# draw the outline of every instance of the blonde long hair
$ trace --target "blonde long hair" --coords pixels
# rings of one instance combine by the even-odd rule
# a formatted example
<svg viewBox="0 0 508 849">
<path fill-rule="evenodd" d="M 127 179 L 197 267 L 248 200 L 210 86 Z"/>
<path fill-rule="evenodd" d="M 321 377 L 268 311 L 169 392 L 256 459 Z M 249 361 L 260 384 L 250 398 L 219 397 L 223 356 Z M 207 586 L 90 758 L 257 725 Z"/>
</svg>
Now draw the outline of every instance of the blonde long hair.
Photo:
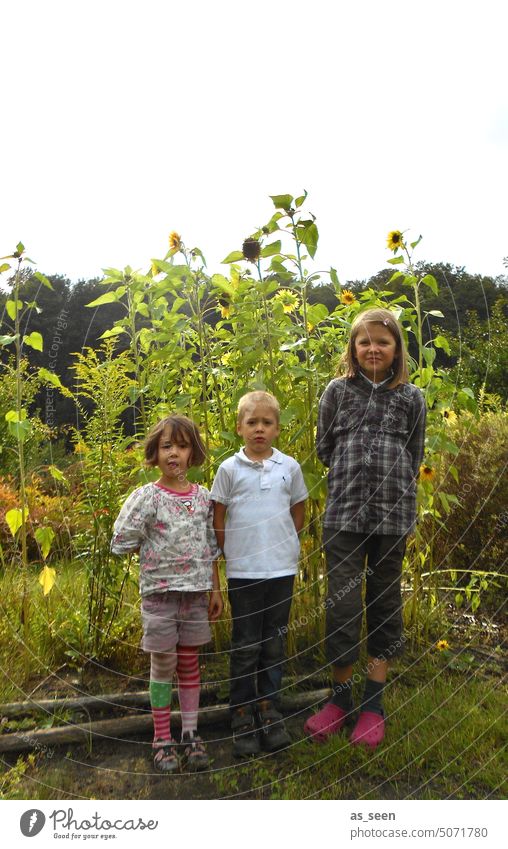
<svg viewBox="0 0 508 849">
<path fill-rule="evenodd" d="M 348 378 L 356 377 L 359 373 L 359 366 L 355 354 L 355 340 L 362 327 L 368 323 L 375 323 L 384 325 L 392 335 L 396 343 L 396 350 L 392 368 L 394 373 L 389 388 L 393 388 L 400 384 L 409 382 L 409 375 L 407 361 L 407 352 L 401 328 L 393 312 L 383 308 L 372 308 L 359 313 L 353 322 L 348 344 L 341 358 L 336 375 Z"/>
</svg>

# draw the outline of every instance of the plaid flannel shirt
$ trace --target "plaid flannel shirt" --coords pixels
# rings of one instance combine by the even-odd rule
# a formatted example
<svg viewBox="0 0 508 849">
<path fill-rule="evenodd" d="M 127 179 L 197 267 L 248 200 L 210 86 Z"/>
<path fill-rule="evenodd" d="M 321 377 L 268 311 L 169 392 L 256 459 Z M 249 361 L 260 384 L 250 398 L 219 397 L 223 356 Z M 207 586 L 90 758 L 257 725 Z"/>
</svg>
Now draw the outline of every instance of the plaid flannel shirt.
<svg viewBox="0 0 508 849">
<path fill-rule="evenodd" d="M 426 411 L 425 401 L 420 389 L 411 384 L 402 384 L 390 390 L 386 384 L 375 386 L 361 376 L 350 379 L 345 378 L 333 379 L 327 386 L 319 402 L 317 434 L 317 455 L 324 465 L 329 467 L 327 504 L 323 524 L 328 527 L 348 532 L 405 535 L 413 529 L 416 521 L 416 483 L 424 450 Z"/>
</svg>

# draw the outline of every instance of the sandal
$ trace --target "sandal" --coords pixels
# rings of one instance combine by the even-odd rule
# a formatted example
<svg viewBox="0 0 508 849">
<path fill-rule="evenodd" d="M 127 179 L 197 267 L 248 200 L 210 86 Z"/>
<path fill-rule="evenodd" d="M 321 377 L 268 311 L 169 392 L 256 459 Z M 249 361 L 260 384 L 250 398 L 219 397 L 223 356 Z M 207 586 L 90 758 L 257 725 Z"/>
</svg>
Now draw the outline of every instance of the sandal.
<svg viewBox="0 0 508 849">
<path fill-rule="evenodd" d="M 324 743 L 334 734 L 338 733 L 343 727 L 348 715 L 346 711 L 329 701 L 319 712 L 309 718 L 304 725 L 304 733 L 311 738 L 314 742 Z"/>
<path fill-rule="evenodd" d="M 369 711 L 361 711 L 350 738 L 350 744 L 355 745 L 362 744 L 374 749 L 382 742 L 385 734 L 385 724 L 384 715 Z"/>
<path fill-rule="evenodd" d="M 179 767 L 179 763 L 175 741 L 171 739 L 167 740 L 162 740 L 158 739 L 153 742 L 154 756 L 154 765 L 157 770 L 164 773 L 171 773 L 177 771 Z"/>
<path fill-rule="evenodd" d="M 209 758 L 202 740 L 194 731 L 191 737 L 191 732 L 187 731 L 182 735 L 181 746 L 184 747 L 182 757 L 182 766 L 184 766 L 191 772 L 196 772 L 204 770 L 209 767 Z"/>
</svg>

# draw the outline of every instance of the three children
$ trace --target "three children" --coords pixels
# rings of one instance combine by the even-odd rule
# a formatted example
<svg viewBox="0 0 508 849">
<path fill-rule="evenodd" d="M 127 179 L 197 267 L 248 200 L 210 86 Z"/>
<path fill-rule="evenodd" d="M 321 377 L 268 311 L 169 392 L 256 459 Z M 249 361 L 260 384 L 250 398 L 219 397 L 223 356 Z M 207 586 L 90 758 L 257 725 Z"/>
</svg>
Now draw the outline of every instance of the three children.
<svg viewBox="0 0 508 849">
<path fill-rule="evenodd" d="M 155 765 L 168 773 L 178 767 L 178 755 L 170 730 L 171 683 L 175 670 L 178 677 L 184 759 L 190 769 L 206 769 L 209 760 L 196 730 L 199 699 L 198 647 L 210 639 L 208 620 L 215 621 L 223 611 L 217 568 L 218 548 L 224 552 L 233 627 L 230 661 L 230 704 L 234 755 L 245 756 L 274 751 L 291 743 L 279 707 L 284 651 L 282 635 L 287 627 L 300 548 L 298 536 L 303 526 L 307 491 L 298 462 L 272 446 L 280 431 L 278 402 L 272 394 L 257 390 L 241 397 L 236 428 L 245 446 L 221 464 L 210 492 L 186 481 L 187 468 L 204 462 L 204 449 L 196 426 L 183 416 L 171 416 L 159 423 L 148 437 L 145 449 L 146 463 L 160 467 L 161 480 L 137 489 L 126 501 L 115 525 L 112 547 L 117 554 L 139 549 L 144 649 L 151 653 L 150 691 L 154 721 Z M 326 647 L 334 678 L 332 699 L 304 724 L 304 732 L 319 743 L 341 730 L 352 711 L 352 664 L 358 659 L 363 612 L 362 583 L 366 565 L 367 664 L 365 690 L 351 741 L 375 748 L 384 737 L 383 691 L 389 662 L 402 648 L 401 570 L 407 536 L 416 520 L 416 483 L 423 454 L 426 408 L 421 391 L 409 383 L 405 348 L 400 326 L 391 310 L 370 309 L 357 316 L 343 360 L 345 375 L 329 382 L 320 401 L 317 435 L 317 455 L 329 469 L 327 502 L 323 523 L 323 540 L 327 562 L 328 582 Z"/>
</svg>

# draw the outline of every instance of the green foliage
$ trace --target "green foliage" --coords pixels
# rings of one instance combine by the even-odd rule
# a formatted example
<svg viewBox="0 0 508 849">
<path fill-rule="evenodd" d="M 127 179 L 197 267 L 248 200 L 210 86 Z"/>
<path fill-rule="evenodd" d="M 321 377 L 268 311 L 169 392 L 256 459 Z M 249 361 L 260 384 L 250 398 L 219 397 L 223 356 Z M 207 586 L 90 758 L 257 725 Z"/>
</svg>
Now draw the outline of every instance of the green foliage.
<svg viewBox="0 0 508 849">
<path fill-rule="evenodd" d="M 477 393 L 484 392 L 499 395 L 504 401 L 508 400 L 508 386 L 506 378 L 508 371 L 508 325 L 506 313 L 507 299 L 499 298 L 494 304 L 488 319 L 480 320 L 474 311 L 469 311 L 467 323 L 461 330 L 460 337 L 454 335 L 450 339 L 450 351 L 458 360 L 452 371 L 452 375 L 458 383 L 470 385 Z"/>
<path fill-rule="evenodd" d="M 120 417 L 130 405 L 130 391 L 134 383 L 132 376 L 133 368 L 127 350 L 113 357 L 114 343 L 107 339 L 98 352 L 90 348 L 76 355 L 76 396 L 81 407 L 82 419 L 81 429 L 75 433 L 76 446 L 81 456 L 81 487 L 75 510 L 77 521 L 81 520 L 82 530 L 75 540 L 76 553 L 83 558 L 88 577 L 88 612 L 84 653 L 95 657 L 100 655 L 108 641 L 112 627 L 121 604 L 124 587 L 129 575 L 129 566 L 112 557 L 110 547 L 113 524 L 124 496 L 129 474 L 138 458 L 128 451 L 133 439 L 124 435 Z M 94 403 L 88 413 L 81 404 L 82 398 Z"/>
</svg>

